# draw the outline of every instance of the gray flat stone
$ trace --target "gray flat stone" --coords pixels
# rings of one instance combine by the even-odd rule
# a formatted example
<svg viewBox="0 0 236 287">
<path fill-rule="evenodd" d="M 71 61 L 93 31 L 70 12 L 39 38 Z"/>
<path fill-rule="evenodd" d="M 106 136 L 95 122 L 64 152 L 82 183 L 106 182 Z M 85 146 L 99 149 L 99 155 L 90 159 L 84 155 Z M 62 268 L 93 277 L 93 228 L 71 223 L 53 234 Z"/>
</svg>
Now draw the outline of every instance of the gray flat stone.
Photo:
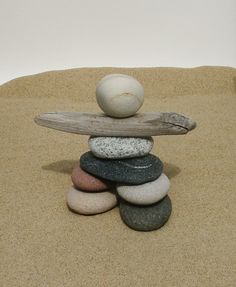
<svg viewBox="0 0 236 287">
<path fill-rule="evenodd" d="M 135 230 L 140 231 L 149 231 L 156 230 L 163 226 L 168 220 L 171 214 L 172 208 L 170 197 L 166 196 L 160 201 L 154 204 L 147 206 L 134 205 L 125 201 L 122 199 L 120 199 L 120 214 L 122 219 L 126 225 Z"/>
<path fill-rule="evenodd" d="M 160 176 L 163 171 L 163 164 L 159 158 L 151 154 L 142 157 L 127 159 L 102 159 L 95 157 L 91 152 L 87 152 L 81 156 L 80 160 L 80 164 L 81 168 L 87 172 L 92 174 L 98 177 L 112 181 L 133 184 L 141 184 L 147 182 L 152 181 L 156 179 Z"/>
</svg>

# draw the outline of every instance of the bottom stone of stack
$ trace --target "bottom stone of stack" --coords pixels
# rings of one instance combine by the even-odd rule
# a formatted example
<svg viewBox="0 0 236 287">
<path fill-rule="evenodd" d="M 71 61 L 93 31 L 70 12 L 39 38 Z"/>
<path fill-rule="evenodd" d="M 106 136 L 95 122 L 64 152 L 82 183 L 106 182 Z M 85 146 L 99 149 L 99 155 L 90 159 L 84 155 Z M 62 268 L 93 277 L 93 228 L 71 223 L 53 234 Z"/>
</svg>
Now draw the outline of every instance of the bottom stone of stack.
<svg viewBox="0 0 236 287">
<path fill-rule="evenodd" d="M 88 192 L 77 189 L 75 187 L 71 187 L 68 193 L 66 198 L 69 209 L 77 213 L 85 215 L 93 215 L 105 212 L 111 209 L 117 205 L 117 199 L 115 193 L 111 191 L 105 190 L 107 191 L 97 192 Z"/>
<path fill-rule="evenodd" d="M 171 200 L 167 194 L 161 201 L 151 205 L 135 205 L 128 202 L 120 198 L 120 214 L 122 219 L 126 225 L 135 230 L 140 231 L 151 231 L 156 230 L 163 226 L 168 220 L 171 214 L 172 208 Z"/>
</svg>

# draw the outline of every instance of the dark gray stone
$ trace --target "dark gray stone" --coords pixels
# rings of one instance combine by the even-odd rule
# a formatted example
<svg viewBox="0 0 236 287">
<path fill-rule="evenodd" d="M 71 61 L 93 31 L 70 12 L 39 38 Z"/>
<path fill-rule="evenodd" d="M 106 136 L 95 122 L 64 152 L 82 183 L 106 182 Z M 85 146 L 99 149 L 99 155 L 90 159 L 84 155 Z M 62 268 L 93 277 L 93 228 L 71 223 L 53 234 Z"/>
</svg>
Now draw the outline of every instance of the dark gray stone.
<svg viewBox="0 0 236 287">
<path fill-rule="evenodd" d="M 168 220 L 171 214 L 172 208 L 170 197 L 166 196 L 160 201 L 154 204 L 147 206 L 139 206 L 131 204 L 127 202 L 120 198 L 119 197 L 120 203 L 120 213 L 121 217 L 125 224 L 126 224 L 131 228 L 138 231 L 150 231 L 158 229 L 164 225 Z"/>
<path fill-rule="evenodd" d="M 159 158 L 151 154 L 146 155 L 146 156 L 128 159 L 101 159 L 94 156 L 91 152 L 87 152 L 81 156 L 80 160 L 80 164 L 81 168 L 87 172 L 92 174 L 98 177 L 112 181 L 124 183 L 134 184 L 136 185 L 155 180 L 160 176 L 163 171 L 163 164 Z"/>
</svg>

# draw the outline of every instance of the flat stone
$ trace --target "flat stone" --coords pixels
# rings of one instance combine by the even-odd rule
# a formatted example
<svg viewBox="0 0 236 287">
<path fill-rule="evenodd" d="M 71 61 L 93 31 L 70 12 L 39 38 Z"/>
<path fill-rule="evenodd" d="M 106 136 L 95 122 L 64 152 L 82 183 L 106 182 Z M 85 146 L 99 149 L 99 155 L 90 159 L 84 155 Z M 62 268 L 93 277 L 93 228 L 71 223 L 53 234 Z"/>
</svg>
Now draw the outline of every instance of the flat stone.
<svg viewBox="0 0 236 287">
<path fill-rule="evenodd" d="M 88 141 L 90 149 L 94 155 L 100 158 L 116 159 L 117 158 L 125 158 L 140 157 L 148 154 L 151 150 L 153 146 L 153 141 L 152 137 L 141 137 L 143 138 L 135 137 L 97 137 L 91 136 Z"/>
<path fill-rule="evenodd" d="M 79 165 L 73 169 L 71 179 L 76 188 L 86 191 L 88 191 L 93 192 L 106 190 L 110 188 L 111 186 L 111 182 L 109 185 L 109 182 L 103 179 L 98 178 L 86 172 L 82 169 L 81 169 Z"/>
<path fill-rule="evenodd" d="M 167 176 L 163 173 L 162 172 L 161 176 L 156 179 L 156 180 L 139 185 L 117 185 L 117 191 L 120 197 L 131 203 L 138 205 L 150 205 L 159 201 L 164 197 L 166 196 L 169 190 L 170 186 L 170 182 Z"/>
<path fill-rule="evenodd" d="M 168 195 L 160 201 L 154 204 L 147 206 L 134 205 L 125 201 L 122 198 L 120 201 L 120 213 L 121 217 L 125 224 L 127 224 L 131 228 L 135 230 L 142 231 L 149 231 L 156 230 L 163 226 L 168 220 L 171 214 L 172 208 L 171 201 Z"/>
<path fill-rule="evenodd" d="M 105 212 L 111 209 L 116 206 L 117 202 L 117 199 L 115 194 L 109 191 L 106 191 L 94 193 L 82 191 L 77 189 L 73 187 L 71 187 L 67 195 L 67 204 L 70 209 L 75 212 L 80 214 L 87 215 L 92 215 Z"/>
<path fill-rule="evenodd" d="M 125 183 L 132 184 L 141 184 L 147 182 L 152 181 L 156 179 L 160 176 L 163 171 L 163 164 L 159 158 L 151 154 L 142 157 L 127 159 L 102 159 L 95 157 L 91 152 L 87 152 L 81 156 L 80 161 L 80 165 L 82 169 L 96 176 L 112 181 Z"/>
</svg>

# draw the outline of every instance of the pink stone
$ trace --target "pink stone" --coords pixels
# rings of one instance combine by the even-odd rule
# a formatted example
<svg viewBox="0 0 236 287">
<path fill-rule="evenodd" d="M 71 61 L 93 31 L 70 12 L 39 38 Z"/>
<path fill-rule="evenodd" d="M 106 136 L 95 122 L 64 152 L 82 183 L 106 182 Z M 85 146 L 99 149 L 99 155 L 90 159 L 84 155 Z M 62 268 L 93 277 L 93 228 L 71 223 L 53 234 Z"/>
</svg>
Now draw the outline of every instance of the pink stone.
<svg viewBox="0 0 236 287">
<path fill-rule="evenodd" d="M 94 192 L 106 190 L 110 188 L 111 188 L 111 184 L 107 181 L 96 177 L 86 172 L 78 166 L 77 166 L 73 169 L 71 178 L 74 185 L 79 189 L 86 191 Z"/>
</svg>

